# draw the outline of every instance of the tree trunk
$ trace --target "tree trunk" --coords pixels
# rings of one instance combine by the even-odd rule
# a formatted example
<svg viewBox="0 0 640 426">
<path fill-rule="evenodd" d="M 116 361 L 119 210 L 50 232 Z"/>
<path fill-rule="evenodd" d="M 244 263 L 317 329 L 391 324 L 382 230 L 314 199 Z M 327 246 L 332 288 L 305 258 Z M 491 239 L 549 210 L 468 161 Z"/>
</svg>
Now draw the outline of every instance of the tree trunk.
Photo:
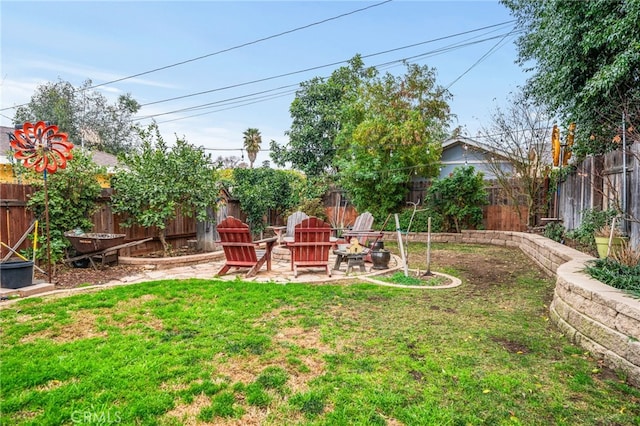
<svg viewBox="0 0 640 426">
<path fill-rule="evenodd" d="M 163 256 L 165 257 L 168 255 L 170 247 L 166 240 L 166 233 L 164 229 L 158 231 L 158 236 L 162 245 L 163 249 Z"/>
</svg>

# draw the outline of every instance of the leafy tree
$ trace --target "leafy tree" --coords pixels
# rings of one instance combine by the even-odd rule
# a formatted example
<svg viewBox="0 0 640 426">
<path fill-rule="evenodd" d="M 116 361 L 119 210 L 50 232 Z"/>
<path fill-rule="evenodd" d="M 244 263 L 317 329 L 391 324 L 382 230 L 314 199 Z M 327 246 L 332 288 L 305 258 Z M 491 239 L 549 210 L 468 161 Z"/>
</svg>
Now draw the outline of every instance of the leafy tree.
<svg viewBox="0 0 640 426">
<path fill-rule="evenodd" d="M 90 154 L 80 148 L 73 148 L 73 159 L 68 161 L 65 169 L 58 169 L 55 174 L 47 174 L 47 183 L 51 256 L 51 261 L 55 263 L 64 257 L 64 249 L 70 246 L 69 242 L 64 236 L 64 232 L 78 228 L 89 231 L 93 228 L 92 216 L 98 207 L 97 202 L 102 191 L 97 177 L 107 171 L 94 163 Z M 22 170 L 23 176 L 30 175 L 28 179 L 37 188 L 28 201 L 28 206 L 39 220 L 39 235 L 45 236 L 45 205 L 44 182 L 42 176 L 29 169 Z M 39 259 L 46 258 L 46 252 L 41 248 L 38 254 Z"/>
<path fill-rule="evenodd" d="M 219 197 L 219 188 L 216 177 L 216 169 L 212 166 L 210 156 L 205 154 L 203 148 L 193 146 L 183 139 L 177 138 L 174 146 L 170 147 L 164 142 L 157 125 L 153 123 L 147 128 L 140 131 L 142 146 L 140 152 L 133 152 L 121 157 L 126 167 L 118 169 L 112 185 L 114 192 L 112 203 L 114 212 L 126 214 L 125 227 L 135 224 L 145 227 L 154 227 L 166 254 L 170 248 L 165 237 L 165 229 L 169 221 L 176 217 L 178 209 L 186 216 L 203 220 L 207 219 L 207 210 L 215 207 Z"/>
<path fill-rule="evenodd" d="M 140 109 L 140 105 L 129 94 L 120 96 L 114 104 L 110 104 L 104 96 L 98 92 L 90 90 L 92 80 L 87 80 L 77 89 L 68 82 L 60 80 L 38 86 L 29 103 L 17 108 L 14 118 L 14 124 L 21 124 L 25 122 L 48 121 L 56 123 L 61 131 L 67 133 L 71 141 L 78 146 L 83 145 L 87 148 L 100 150 L 116 154 L 128 151 L 136 147 L 138 143 L 136 125 L 133 121 L 133 115 Z"/>
<path fill-rule="evenodd" d="M 533 104 L 521 93 L 513 94 L 506 110 L 498 107 L 492 112 L 489 128 L 484 128 L 482 142 L 489 149 L 499 155 L 489 157 L 487 163 L 489 169 L 493 173 L 502 192 L 516 208 L 517 214 L 521 214 L 519 206 L 524 205 L 529 211 L 528 217 L 520 217 L 521 222 L 533 227 L 537 213 L 543 213 L 546 206 L 544 195 L 544 180 L 551 168 L 551 128 L 552 122 L 544 107 Z"/>
<path fill-rule="evenodd" d="M 446 134 L 450 118 L 447 100 L 450 94 L 436 84 L 434 70 L 424 66 L 408 65 L 406 74 L 398 77 L 388 74 L 368 80 L 361 84 L 356 97 L 343 108 L 342 128 L 336 140 L 337 147 L 336 162 L 340 170 L 339 185 L 345 190 L 358 211 L 368 210 L 377 217 L 384 218 L 390 213 L 403 210 L 408 189 L 407 184 L 415 173 L 426 177 L 435 175 L 442 148 L 441 143 Z"/>
<path fill-rule="evenodd" d="M 450 177 L 434 180 L 427 194 L 427 205 L 442 216 L 445 231 L 453 229 L 458 233 L 463 229 L 477 229 L 482 223 L 483 216 L 482 206 L 488 204 L 488 195 L 486 191 L 482 173 L 475 173 L 474 167 L 457 167 Z"/>
<path fill-rule="evenodd" d="M 519 55 L 518 63 L 535 72 L 526 84 L 527 94 L 563 118 L 566 123 L 573 122 L 577 123 L 575 151 L 578 157 L 605 152 L 618 147 L 611 141 L 622 115 L 619 104 L 640 104 L 640 2 L 623 0 L 603 0 L 581 1 L 549 0 L 540 1 L 520 0 L 501 0 L 512 12 L 524 33 L 518 41 Z"/>
<path fill-rule="evenodd" d="M 239 200 L 242 211 L 247 214 L 247 221 L 253 233 L 260 233 L 265 227 L 264 218 L 270 210 L 284 211 L 295 205 L 299 200 L 295 189 L 295 182 L 300 180 L 300 176 L 289 171 L 279 170 L 264 167 L 253 169 L 233 169 L 233 195 Z"/>
<path fill-rule="evenodd" d="M 283 167 L 289 162 L 293 168 L 303 171 L 307 176 L 319 176 L 323 174 L 336 171 L 333 161 L 336 152 L 335 139 L 341 128 L 341 111 L 346 101 L 355 94 L 355 90 L 361 81 L 374 73 L 374 69 L 365 69 L 360 56 L 356 56 L 350 61 L 348 66 L 337 69 L 328 79 L 317 77 L 302 83 L 289 109 L 292 120 L 291 128 L 285 133 L 289 136 L 289 143 L 282 146 L 272 139 L 270 144 L 271 158 L 275 164 Z"/>
<path fill-rule="evenodd" d="M 257 128 L 249 128 L 243 133 L 244 137 L 244 147 L 247 152 L 250 163 L 250 168 L 252 168 L 257 156 L 257 154 L 260 150 L 262 140 L 260 132 Z"/>
</svg>

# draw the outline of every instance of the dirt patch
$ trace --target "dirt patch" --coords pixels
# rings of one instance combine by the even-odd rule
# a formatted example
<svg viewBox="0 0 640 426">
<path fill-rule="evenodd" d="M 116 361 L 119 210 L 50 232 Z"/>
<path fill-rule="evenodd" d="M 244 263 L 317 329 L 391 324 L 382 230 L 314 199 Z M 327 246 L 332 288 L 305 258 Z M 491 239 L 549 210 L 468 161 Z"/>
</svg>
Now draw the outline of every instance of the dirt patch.
<svg viewBox="0 0 640 426">
<path fill-rule="evenodd" d="M 74 288 L 84 286 L 104 284 L 116 280 L 121 280 L 129 276 L 139 274 L 144 268 L 138 266 L 126 265 L 100 265 L 97 270 L 92 267 L 84 268 L 79 268 L 63 265 L 56 265 L 53 275 L 53 282 L 58 289 Z M 48 281 L 45 275 L 36 272 L 35 281 Z M 46 269 L 46 266 L 42 269 Z"/>
<path fill-rule="evenodd" d="M 516 354 L 526 354 L 530 352 L 529 348 L 521 343 L 517 342 L 504 338 L 497 337 L 493 336 L 495 337 L 491 337 L 491 340 L 500 345 L 506 350 L 511 353 Z"/>
<path fill-rule="evenodd" d="M 65 343 L 81 339 L 85 339 L 99 337 L 107 337 L 106 331 L 97 331 L 97 320 L 98 316 L 94 313 L 86 310 L 82 310 L 71 313 L 72 321 L 68 324 L 62 325 L 58 324 L 55 326 L 26 336 L 21 339 L 21 343 L 26 343 L 31 342 L 39 338 L 50 339 L 58 343 Z"/>
</svg>

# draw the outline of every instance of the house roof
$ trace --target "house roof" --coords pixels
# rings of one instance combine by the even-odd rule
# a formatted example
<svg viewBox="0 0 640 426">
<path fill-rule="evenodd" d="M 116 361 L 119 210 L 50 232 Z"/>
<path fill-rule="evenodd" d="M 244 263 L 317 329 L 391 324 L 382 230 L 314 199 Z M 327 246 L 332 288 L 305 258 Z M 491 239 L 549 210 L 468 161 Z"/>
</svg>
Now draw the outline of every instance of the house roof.
<svg viewBox="0 0 640 426">
<path fill-rule="evenodd" d="M 9 153 L 11 150 L 9 134 L 13 132 L 15 128 L 4 126 L 0 126 L 0 164 L 10 164 Z M 91 155 L 93 160 L 97 165 L 106 167 L 109 170 L 113 169 L 118 163 L 117 157 L 108 153 L 100 151 L 91 151 Z"/>
<path fill-rule="evenodd" d="M 496 156 L 503 157 L 498 150 L 488 145 L 471 138 L 463 136 L 457 136 L 455 137 L 451 137 L 445 140 L 442 144 L 443 151 L 458 145 L 466 145 L 470 147 L 486 153 L 490 153 Z"/>
</svg>

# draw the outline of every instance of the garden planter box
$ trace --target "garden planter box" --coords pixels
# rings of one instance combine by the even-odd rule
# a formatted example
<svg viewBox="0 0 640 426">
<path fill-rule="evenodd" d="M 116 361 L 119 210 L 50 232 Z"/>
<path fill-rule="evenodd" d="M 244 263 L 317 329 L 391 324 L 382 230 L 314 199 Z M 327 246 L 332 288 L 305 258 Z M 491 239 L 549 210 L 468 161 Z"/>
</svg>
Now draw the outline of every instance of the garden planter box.
<svg viewBox="0 0 640 426">
<path fill-rule="evenodd" d="M 33 261 L 11 261 L 0 263 L 0 288 L 16 289 L 32 285 L 33 275 Z"/>
</svg>

